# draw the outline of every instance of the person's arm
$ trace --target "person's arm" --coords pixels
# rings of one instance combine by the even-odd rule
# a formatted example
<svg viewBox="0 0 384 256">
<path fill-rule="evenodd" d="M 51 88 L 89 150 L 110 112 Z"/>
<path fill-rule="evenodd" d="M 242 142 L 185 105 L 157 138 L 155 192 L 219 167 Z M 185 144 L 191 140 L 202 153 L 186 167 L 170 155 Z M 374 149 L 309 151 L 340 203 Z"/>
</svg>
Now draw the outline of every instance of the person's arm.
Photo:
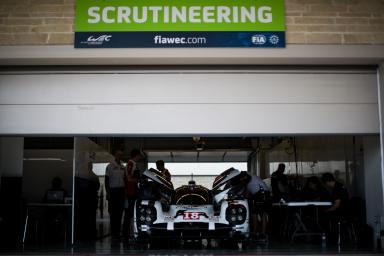
<svg viewBox="0 0 384 256">
<path fill-rule="evenodd" d="M 243 193 L 244 197 L 249 198 L 251 197 L 251 193 L 249 192 L 247 188 L 245 188 Z"/>
<path fill-rule="evenodd" d="M 331 207 L 326 211 L 329 212 L 330 212 L 338 210 L 342 207 L 342 204 L 344 200 L 348 200 L 348 194 L 346 190 L 340 185 L 336 184 L 333 190 L 333 203 Z"/>
<path fill-rule="evenodd" d="M 247 198 L 250 198 L 252 195 L 250 191 L 251 181 L 250 181 L 246 183 L 242 183 L 244 184 L 243 187 L 242 195 Z"/>
<path fill-rule="evenodd" d="M 165 176 L 168 181 L 171 181 L 171 175 L 168 169 L 165 169 L 165 173 L 164 171 Z"/>
<path fill-rule="evenodd" d="M 110 196 L 110 191 L 109 180 L 109 176 L 105 176 L 105 185 L 106 195 L 106 199 L 109 200 Z"/>
<path fill-rule="evenodd" d="M 330 208 L 325 211 L 327 212 L 331 212 L 336 210 L 340 207 L 341 201 L 341 199 L 336 199 L 338 200 L 335 200 L 333 204 Z"/>
<path fill-rule="evenodd" d="M 109 175 L 110 169 L 109 171 L 110 166 L 108 165 L 106 169 L 105 182 L 106 198 L 108 201 L 110 197 L 110 188 Z"/>
</svg>

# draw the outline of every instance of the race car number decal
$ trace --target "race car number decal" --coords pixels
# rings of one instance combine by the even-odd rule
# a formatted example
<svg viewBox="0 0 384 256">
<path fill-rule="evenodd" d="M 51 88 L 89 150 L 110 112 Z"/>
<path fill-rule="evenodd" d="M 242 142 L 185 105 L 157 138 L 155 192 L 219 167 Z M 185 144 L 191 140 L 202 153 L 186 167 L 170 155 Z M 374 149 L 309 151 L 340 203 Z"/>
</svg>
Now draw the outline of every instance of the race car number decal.
<svg viewBox="0 0 384 256">
<path fill-rule="evenodd" d="M 199 220 L 200 218 L 201 212 L 184 212 L 183 215 L 183 219 L 186 220 Z"/>
</svg>

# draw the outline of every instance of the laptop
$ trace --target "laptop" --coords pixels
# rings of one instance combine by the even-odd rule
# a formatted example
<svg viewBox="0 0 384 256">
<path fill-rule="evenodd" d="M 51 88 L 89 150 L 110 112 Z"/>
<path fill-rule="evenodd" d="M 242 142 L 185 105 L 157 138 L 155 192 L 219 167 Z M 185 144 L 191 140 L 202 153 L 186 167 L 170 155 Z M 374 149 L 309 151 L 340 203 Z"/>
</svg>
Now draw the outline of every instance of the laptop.
<svg viewBox="0 0 384 256">
<path fill-rule="evenodd" d="M 65 198 L 64 197 L 64 191 L 56 190 L 49 190 L 48 192 L 47 190 L 46 198 L 47 202 L 56 202 L 63 203 Z"/>
</svg>

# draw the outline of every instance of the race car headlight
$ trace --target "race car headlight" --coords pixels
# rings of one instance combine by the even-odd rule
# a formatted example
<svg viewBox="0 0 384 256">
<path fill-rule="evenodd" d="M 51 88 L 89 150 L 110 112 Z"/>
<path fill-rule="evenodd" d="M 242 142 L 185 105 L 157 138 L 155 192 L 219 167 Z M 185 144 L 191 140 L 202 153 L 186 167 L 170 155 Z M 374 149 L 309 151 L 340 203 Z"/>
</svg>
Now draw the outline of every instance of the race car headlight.
<svg viewBox="0 0 384 256">
<path fill-rule="evenodd" d="M 246 209 L 243 205 L 239 205 L 233 204 L 231 205 L 229 205 L 226 211 L 226 220 L 232 225 L 238 225 L 244 223 L 246 219 Z"/>
<path fill-rule="evenodd" d="M 137 218 L 139 223 L 137 224 L 142 225 L 149 225 L 153 223 L 156 219 L 157 217 L 157 213 L 156 208 L 152 205 L 140 205 L 139 204 L 137 214 L 138 212 Z"/>
</svg>

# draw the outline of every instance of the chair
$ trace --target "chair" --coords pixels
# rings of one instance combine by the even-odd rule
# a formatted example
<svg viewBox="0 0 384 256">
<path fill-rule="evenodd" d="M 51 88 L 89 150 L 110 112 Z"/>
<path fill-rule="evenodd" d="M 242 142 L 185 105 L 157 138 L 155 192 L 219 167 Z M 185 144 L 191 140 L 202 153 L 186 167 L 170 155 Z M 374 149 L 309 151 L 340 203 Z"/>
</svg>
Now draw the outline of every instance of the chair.
<svg viewBox="0 0 384 256">
<path fill-rule="evenodd" d="M 338 239 L 337 243 L 339 247 L 340 246 L 342 241 L 351 241 L 355 244 L 357 243 L 357 239 L 355 230 L 354 223 L 349 220 L 339 220 L 338 223 Z"/>
<path fill-rule="evenodd" d="M 338 245 L 341 245 L 341 241 L 351 241 L 355 244 L 357 243 L 356 226 L 360 223 L 365 223 L 365 207 L 364 200 L 358 197 L 353 197 L 348 200 L 347 211 L 347 215 L 343 218 L 338 220 Z"/>
<path fill-rule="evenodd" d="M 63 239 L 66 244 L 67 243 L 68 231 L 69 224 L 68 221 L 68 207 L 63 207 L 53 204 L 43 204 L 37 203 L 27 205 L 27 209 L 26 213 L 22 243 L 24 244 L 26 240 L 31 240 L 37 243 L 56 242 Z"/>
</svg>

